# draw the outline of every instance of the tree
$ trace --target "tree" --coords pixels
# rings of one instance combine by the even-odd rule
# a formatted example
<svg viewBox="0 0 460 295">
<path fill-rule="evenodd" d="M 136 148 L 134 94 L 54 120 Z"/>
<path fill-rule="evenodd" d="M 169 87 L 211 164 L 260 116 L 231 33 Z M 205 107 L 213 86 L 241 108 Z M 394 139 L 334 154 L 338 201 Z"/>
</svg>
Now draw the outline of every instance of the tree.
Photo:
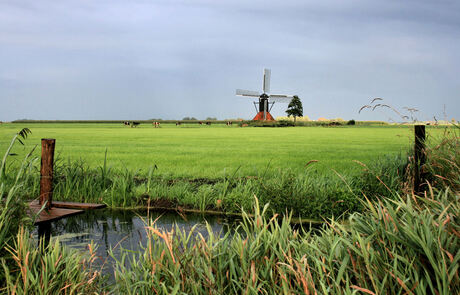
<svg viewBox="0 0 460 295">
<path fill-rule="evenodd" d="M 294 125 L 296 121 L 296 117 L 302 117 L 303 115 L 303 108 L 302 103 L 300 99 L 296 94 L 292 99 L 288 106 L 288 108 L 286 111 L 287 115 L 289 116 L 293 116 L 294 118 Z"/>
</svg>

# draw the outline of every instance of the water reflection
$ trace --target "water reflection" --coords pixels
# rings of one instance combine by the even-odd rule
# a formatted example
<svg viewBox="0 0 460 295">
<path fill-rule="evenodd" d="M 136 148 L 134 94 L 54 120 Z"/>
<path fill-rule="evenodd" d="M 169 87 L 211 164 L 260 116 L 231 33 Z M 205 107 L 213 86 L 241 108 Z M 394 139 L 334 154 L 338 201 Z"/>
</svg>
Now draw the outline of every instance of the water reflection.
<svg viewBox="0 0 460 295">
<path fill-rule="evenodd" d="M 87 245 L 93 240 L 98 245 L 97 254 L 100 258 L 100 266 L 104 265 L 104 272 L 111 275 L 111 271 L 113 259 L 109 257 L 108 251 L 115 248 L 114 253 L 118 259 L 121 248 L 134 251 L 141 251 L 141 244 L 145 245 L 146 239 L 146 232 L 145 228 L 146 224 L 147 216 L 154 220 L 158 218 L 156 224 L 159 229 L 164 230 L 171 230 L 176 223 L 181 230 L 190 231 L 192 227 L 196 226 L 195 233 L 200 232 L 203 236 L 207 236 L 207 231 L 205 225 L 207 221 L 214 233 L 219 233 L 224 234 L 231 229 L 232 224 L 234 224 L 236 220 L 213 216 L 206 216 L 195 214 L 189 214 L 183 217 L 175 213 L 169 212 L 122 210 L 107 209 L 88 210 L 81 214 L 73 216 L 53 222 L 50 227 L 51 238 L 57 238 L 64 244 L 77 249 L 86 250 Z M 38 238 L 38 231 L 35 231 L 35 237 Z"/>
</svg>

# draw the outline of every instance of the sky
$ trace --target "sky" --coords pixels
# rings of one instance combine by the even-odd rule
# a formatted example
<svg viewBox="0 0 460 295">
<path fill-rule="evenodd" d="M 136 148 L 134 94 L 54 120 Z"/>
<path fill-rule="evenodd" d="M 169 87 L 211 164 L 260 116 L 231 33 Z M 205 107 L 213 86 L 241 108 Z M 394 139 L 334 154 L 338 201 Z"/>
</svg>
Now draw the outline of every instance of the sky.
<svg viewBox="0 0 460 295">
<path fill-rule="evenodd" d="M 460 1 L 394 0 L 371 1 L 357 0 L 346 1 L 340 0 L 306 1 L 232 0 L 75 0 L 49 1 L 0 0 L 0 122 L 19 119 L 66 120 L 128 120 L 157 118 L 170 119 L 215 117 L 219 119 L 236 118 L 251 119 L 256 113 L 251 99 L 235 96 L 235 88 L 261 91 L 264 67 L 271 69 L 271 93 L 299 95 L 306 115 L 315 120 L 320 117 L 362 120 L 400 120 L 396 114 L 388 109 L 364 110 L 358 114 L 359 109 L 376 97 L 382 97 L 385 103 L 401 111 L 406 107 L 417 108 L 416 119 L 423 120 L 460 118 Z M 271 111 L 274 116 L 284 116 L 288 104 L 276 103 Z"/>
</svg>

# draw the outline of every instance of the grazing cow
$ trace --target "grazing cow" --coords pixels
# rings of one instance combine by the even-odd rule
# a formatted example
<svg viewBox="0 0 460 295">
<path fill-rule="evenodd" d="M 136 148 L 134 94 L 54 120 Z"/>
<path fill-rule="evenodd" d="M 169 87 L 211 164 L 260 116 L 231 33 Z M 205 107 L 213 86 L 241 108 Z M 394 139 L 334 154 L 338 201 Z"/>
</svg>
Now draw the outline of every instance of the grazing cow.
<svg viewBox="0 0 460 295">
<path fill-rule="evenodd" d="M 204 123 L 200 121 L 199 120 L 198 124 L 201 125 Z"/>
<path fill-rule="evenodd" d="M 211 124 L 211 122 L 205 122 L 207 123 L 205 124 L 210 126 Z"/>
<path fill-rule="evenodd" d="M 131 127 L 136 127 L 141 124 L 139 123 L 141 122 L 136 122 L 135 121 L 131 122 Z"/>
<path fill-rule="evenodd" d="M 231 126 L 233 122 L 231 121 L 227 121 L 226 124 L 227 126 Z"/>
<path fill-rule="evenodd" d="M 126 126 L 129 126 L 130 124 L 130 122 L 126 121 L 122 123 Z"/>
<path fill-rule="evenodd" d="M 160 122 L 152 122 L 152 124 L 153 124 L 155 128 L 160 128 Z"/>
<path fill-rule="evenodd" d="M 183 123 L 180 122 L 176 122 L 176 126 L 179 126 Z"/>
</svg>

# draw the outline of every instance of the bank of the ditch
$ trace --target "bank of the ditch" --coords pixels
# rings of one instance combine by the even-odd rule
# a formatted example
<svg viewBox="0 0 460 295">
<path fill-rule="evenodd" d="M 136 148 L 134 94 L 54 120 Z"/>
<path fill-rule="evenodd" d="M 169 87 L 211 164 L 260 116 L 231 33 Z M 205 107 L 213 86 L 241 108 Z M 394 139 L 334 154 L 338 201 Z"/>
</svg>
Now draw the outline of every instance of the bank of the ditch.
<svg viewBox="0 0 460 295">
<path fill-rule="evenodd" d="M 91 168 L 82 161 L 76 162 L 58 162 L 55 167 L 53 200 L 89 203 L 104 203 L 113 208 L 157 207 L 178 210 L 211 211 L 239 214 L 242 209 L 250 212 L 254 205 L 254 195 L 258 198 L 262 204 L 270 204 L 270 213 L 292 212 L 295 218 L 322 220 L 323 218 L 338 217 L 360 210 L 364 196 L 372 200 L 379 196 L 391 197 L 402 190 L 403 176 L 407 167 L 407 156 L 402 156 L 385 157 L 362 168 L 362 172 L 353 174 L 343 174 L 339 171 L 319 172 L 314 169 L 315 163 L 311 163 L 302 173 L 295 173 L 288 169 L 274 169 L 261 171 L 259 175 L 250 177 L 238 177 L 234 175 L 224 178 L 209 179 L 169 178 L 155 175 L 155 169 L 151 169 L 147 176 L 141 175 L 132 170 L 108 169 L 107 165 Z M 20 178 L 21 185 L 18 189 L 20 194 L 33 200 L 39 193 L 40 176 L 38 170 L 38 161 L 32 161 L 25 169 Z M 15 170 L 6 170 L 3 181 L 8 188 L 16 182 Z"/>
</svg>

